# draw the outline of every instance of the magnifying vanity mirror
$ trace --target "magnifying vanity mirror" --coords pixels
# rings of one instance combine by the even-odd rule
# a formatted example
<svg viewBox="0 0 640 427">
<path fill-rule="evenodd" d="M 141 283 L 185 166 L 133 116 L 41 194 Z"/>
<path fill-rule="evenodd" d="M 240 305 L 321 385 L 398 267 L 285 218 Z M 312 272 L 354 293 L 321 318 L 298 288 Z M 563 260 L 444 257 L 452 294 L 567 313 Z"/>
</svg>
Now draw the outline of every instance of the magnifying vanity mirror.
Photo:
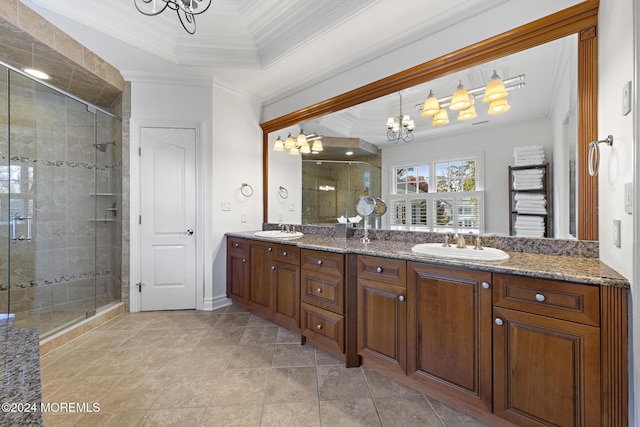
<svg viewBox="0 0 640 427">
<path fill-rule="evenodd" d="M 509 235 L 510 199 L 508 166 L 514 164 L 514 148 L 540 144 L 550 165 L 553 237 L 597 240 L 597 181 L 587 175 L 585 159 L 589 141 L 596 139 L 596 37 L 597 7 L 588 1 L 566 10 L 447 55 L 447 61 L 436 59 L 316 105 L 262 124 L 265 173 L 265 222 L 279 223 L 325 224 L 324 218 L 355 214 L 357 201 L 364 196 L 383 198 L 393 213 L 399 183 L 408 175 L 425 183 L 414 183 L 412 188 L 423 186 L 424 193 L 435 192 L 437 170 L 443 164 L 458 165 L 467 161 L 473 166 L 484 214 L 480 232 Z M 460 83 L 468 88 L 483 87 L 495 72 L 504 80 L 524 74 L 524 86 L 509 92 L 510 110 L 504 114 L 488 115 L 481 95 L 476 95 L 477 117 L 469 121 L 459 121 L 449 110 L 449 123 L 443 126 L 432 126 L 432 118 L 422 116 L 421 108 L 431 90 L 440 99 L 451 95 Z M 324 153 L 292 156 L 287 152 L 273 152 L 276 137 L 296 136 L 302 131 L 322 140 Z M 387 135 L 387 118 L 399 117 L 400 110 L 414 121 L 412 142 L 389 142 Z M 394 217 L 388 213 L 382 219 L 382 228 L 403 229 L 394 225 Z M 291 191 L 287 200 L 278 197 L 278 189 L 284 182 Z M 325 192 L 323 201 L 310 202 L 309 187 L 317 193 Z"/>
</svg>

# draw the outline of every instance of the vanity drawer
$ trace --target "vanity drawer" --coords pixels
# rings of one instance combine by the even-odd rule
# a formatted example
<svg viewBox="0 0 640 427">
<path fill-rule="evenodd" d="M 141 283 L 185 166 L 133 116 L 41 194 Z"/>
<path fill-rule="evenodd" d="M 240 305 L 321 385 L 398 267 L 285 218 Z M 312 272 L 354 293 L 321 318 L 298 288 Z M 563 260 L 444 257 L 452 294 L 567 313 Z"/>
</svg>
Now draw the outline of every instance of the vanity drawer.
<svg viewBox="0 0 640 427">
<path fill-rule="evenodd" d="M 300 259 L 300 250 L 297 246 L 291 245 L 276 245 L 274 249 L 273 256 L 273 260 L 292 264 L 299 265 Z"/>
<path fill-rule="evenodd" d="M 248 255 L 248 242 L 246 239 L 231 237 L 227 237 L 227 247 L 228 252 L 231 252 L 235 254 L 242 255 Z"/>
<path fill-rule="evenodd" d="M 302 323 L 301 325 L 302 335 L 330 350 L 336 351 L 340 353 L 344 353 L 344 316 L 338 315 L 332 312 L 304 303 L 302 305 Z"/>
<path fill-rule="evenodd" d="M 365 279 L 372 280 L 398 286 L 406 287 L 406 261 L 378 257 L 358 255 L 357 260 L 357 274 L 359 279 Z"/>
<path fill-rule="evenodd" d="M 494 305 L 502 307 L 595 326 L 600 326 L 600 314 L 599 287 L 565 282 L 499 274 L 493 274 L 493 293 Z"/>
<path fill-rule="evenodd" d="M 310 271 L 303 269 L 301 275 L 302 301 L 331 311 L 341 315 L 344 314 L 344 303 L 343 278 L 332 274 L 322 274 L 325 272 Z"/>
<path fill-rule="evenodd" d="M 302 249 L 302 260 L 301 267 L 307 270 L 321 272 L 324 274 L 331 275 L 342 278 L 344 270 L 344 254 L 319 251 L 307 249 Z"/>
</svg>

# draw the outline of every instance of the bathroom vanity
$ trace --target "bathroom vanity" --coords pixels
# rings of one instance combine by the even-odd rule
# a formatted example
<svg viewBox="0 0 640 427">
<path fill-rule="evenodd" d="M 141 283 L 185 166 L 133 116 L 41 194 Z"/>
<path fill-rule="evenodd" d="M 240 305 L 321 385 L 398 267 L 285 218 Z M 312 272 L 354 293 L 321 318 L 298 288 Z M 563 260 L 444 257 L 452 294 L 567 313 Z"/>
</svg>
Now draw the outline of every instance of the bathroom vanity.
<svg viewBox="0 0 640 427">
<path fill-rule="evenodd" d="M 540 426 L 545 425 L 574 426 L 627 425 L 627 313 L 628 281 L 600 261 L 578 241 L 574 249 L 546 247 L 547 239 L 489 238 L 487 246 L 503 245 L 510 258 L 499 261 L 478 261 L 420 255 L 410 249 L 434 234 L 383 232 L 365 244 L 356 237 L 347 239 L 307 233 L 299 239 L 281 240 L 258 237 L 251 233 L 227 233 L 227 294 L 234 302 L 288 329 L 300 333 L 302 339 L 343 359 L 348 367 L 366 366 L 494 425 Z"/>
</svg>

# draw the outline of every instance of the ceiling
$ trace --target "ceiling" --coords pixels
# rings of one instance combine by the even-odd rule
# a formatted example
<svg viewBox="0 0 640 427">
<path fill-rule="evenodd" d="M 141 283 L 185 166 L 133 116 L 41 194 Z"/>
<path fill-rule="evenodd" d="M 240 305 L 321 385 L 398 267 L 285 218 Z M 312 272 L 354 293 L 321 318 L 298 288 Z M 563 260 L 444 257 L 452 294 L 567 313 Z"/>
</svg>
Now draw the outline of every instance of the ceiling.
<svg viewBox="0 0 640 427">
<path fill-rule="evenodd" d="M 135 9 L 134 0 L 123 0 L 71 2 L 64 0 L 20 0 L 118 69 L 126 79 L 200 79 L 227 86 L 261 100 L 264 104 L 290 95 L 324 79 L 328 79 L 354 67 L 385 55 L 447 27 L 507 4 L 508 0 L 372 0 L 214 0 L 209 10 L 196 17 L 197 31 L 193 36 L 183 30 L 175 13 L 169 9 L 155 17 L 144 16 Z M 575 42 L 558 41 L 480 66 L 402 91 L 404 114 L 410 114 L 416 124 L 415 137 L 424 139 L 446 133 L 470 131 L 474 126 L 489 126 L 510 121 L 549 117 L 553 108 L 553 95 L 557 85 L 557 70 L 575 54 Z M 415 105 L 423 103 L 430 89 L 439 97 L 450 96 L 460 80 L 468 88 L 484 86 L 494 70 L 504 79 L 525 73 L 526 87 L 509 92 L 511 111 L 499 116 L 487 116 L 485 106 L 476 105 L 479 117 L 471 122 L 458 122 L 450 111 L 450 125 L 433 127 L 429 119 L 421 116 Z M 331 136 L 359 138 L 381 147 L 386 144 L 386 118 L 399 115 L 400 94 L 393 94 L 339 112 L 300 124 L 305 131 Z"/>
<path fill-rule="evenodd" d="M 155 17 L 144 16 L 136 10 L 133 0 L 88 1 L 48 0 L 20 0 L 120 70 L 126 79 L 149 77 L 198 77 L 210 79 L 256 97 L 265 102 L 293 93 L 309 84 L 386 54 L 447 27 L 508 2 L 500 0 L 390 0 L 213 0 L 210 9 L 196 17 L 197 31 L 193 36 L 186 33 L 180 25 L 175 12 L 168 10 Z"/>
</svg>

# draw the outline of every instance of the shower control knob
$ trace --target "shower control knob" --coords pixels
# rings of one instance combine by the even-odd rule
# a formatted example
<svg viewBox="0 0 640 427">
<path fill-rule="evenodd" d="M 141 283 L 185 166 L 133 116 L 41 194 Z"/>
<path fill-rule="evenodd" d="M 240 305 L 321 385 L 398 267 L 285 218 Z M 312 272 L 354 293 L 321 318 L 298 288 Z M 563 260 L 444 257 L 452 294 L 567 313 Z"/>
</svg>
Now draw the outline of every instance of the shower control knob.
<svg viewBox="0 0 640 427">
<path fill-rule="evenodd" d="M 186 234 L 190 236 L 194 234 L 194 230 L 192 229 L 187 229 L 186 232 Z"/>
</svg>

